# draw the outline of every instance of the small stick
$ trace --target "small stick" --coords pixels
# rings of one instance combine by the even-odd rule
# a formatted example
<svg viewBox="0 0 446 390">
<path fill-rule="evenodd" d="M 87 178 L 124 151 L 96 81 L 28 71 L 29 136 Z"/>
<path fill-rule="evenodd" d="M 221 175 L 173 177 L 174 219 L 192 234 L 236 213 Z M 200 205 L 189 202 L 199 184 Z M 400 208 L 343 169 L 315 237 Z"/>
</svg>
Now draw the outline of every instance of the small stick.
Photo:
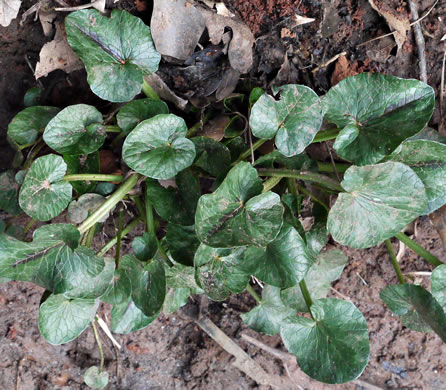
<svg viewBox="0 0 446 390">
<path fill-rule="evenodd" d="M 347 54 L 348 53 L 344 51 L 336 55 L 330 59 L 326 62 L 320 65 L 311 71 L 313 72 L 311 73 L 315 73 L 321 69 L 328 66 L 330 64 L 335 61 L 341 56 L 343 56 Z"/>
<path fill-rule="evenodd" d="M 424 83 L 428 83 L 427 72 L 427 68 L 425 56 L 425 42 L 420 24 L 418 22 L 414 27 L 414 33 L 418 51 L 419 61 L 420 74 L 420 78 Z M 416 6 L 413 1 L 409 0 L 408 2 L 410 7 L 410 10 L 415 20 L 419 19 L 418 11 Z"/>
<path fill-rule="evenodd" d="M 410 272 L 404 273 L 404 275 L 419 276 L 431 276 L 432 272 L 428 271 L 418 271 L 414 272 Z"/>
<path fill-rule="evenodd" d="M 329 289 L 338 295 L 345 300 L 352 302 L 351 301 L 351 299 L 347 296 L 343 294 L 334 288 L 333 287 L 329 287 L 331 288 Z"/>
<path fill-rule="evenodd" d="M 360 272 L 356 272 L 357 276 L 358 276 L 365 286 L 368 286 L 368 284 L 362 277 L 359 273 Z"/>
</svg>

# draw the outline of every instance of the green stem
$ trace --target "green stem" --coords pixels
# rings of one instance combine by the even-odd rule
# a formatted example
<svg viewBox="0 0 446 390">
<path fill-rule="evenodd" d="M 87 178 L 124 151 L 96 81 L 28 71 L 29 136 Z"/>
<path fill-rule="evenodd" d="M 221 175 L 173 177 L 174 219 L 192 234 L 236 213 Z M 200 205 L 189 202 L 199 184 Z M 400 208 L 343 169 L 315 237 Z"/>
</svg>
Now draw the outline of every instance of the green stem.
<svg viewBox="0 0 446 390">
<path fill-rule="evenodd" d="M 241 153 L 237 160 L 231 164 L 234 166 L 245 159 L 251 155 L 251 150 L 254 152 L 256 150 L 261 146 L 268 140 L 265 139 L 258 139 L 257 141 L 252 144 L 252 149 L 250 148 Z"/>
<path fill-rule="evenodd" d="M 132 174 L 130 178 L 117 189 L 97 210 L 78 227 L 78 229 L 81 233 L 85 232 L 97 222 L 108 214 L 112 208 L 126 196 L 137 183 L 141 176 L 138 174 Z"/>
<path fill-rule="evenodd" d="M 400 232 L 395 235 L 396 238 L 405 244 L 416 253 L 420 256 L 422 257 L 430 263 L 435 266 L 438 266 L 444 264 L 438 258 L 426 250 L 421 246 L 411 239 L 405 234 Z"/>
<path fill-rule="evenodd" d="M 123 226 L 123 219 L 124 215 L 123 210 L 120 210 L 119 215 L 118 225 L 117 240 L 116 254 L 115 259 L 116 269 L 120 269 L 119 268 L 121 253 L 121 245 Z"/>
<path fill-rule="evenodd" d="M 135 204 L 138 210 L 139 214 L 140 215 L 144 218 L 144 222 L 146 220 L 146 216 L 145 212 L 144 207 L 140 198 L 141 197 L 134 195 L 136 196 L 130 196 L 130 198 Z"/>
<path fill-rule="evenodd" d="M 90 174 L 86 173 L 84 174 L 76 174 L 68 175 L 64 176 L 63 180 L 68 182 L 75 181 L 90 181 L 111 182 L 122 182 L 123 178 L 123 177 L 119 175 L 101 174 Z"/>
<path fill-rule="evenodd" d="M 326 162 L 316 161 L 318 168 L 319 172 L 332 173 L 334 172 L 334 168 L 332 164 Z M 335 165 L 338 173 L 343 173 L 351 166 L 346 164 L 336 163 Z"/>
<path fill-rule="evenodd" d="M 399 282 L 402 284 L 406 283 L 405 279 L 402 273 L 396 257 L 391 243 L 389 239 L 387 239 L 386 241 L 385 239 L 385 244 L 389 253 L 391 260 L 393 266 L 398 278 Z"/>
<path fill-rule="evenodd" d="M 91 247 L 94 237 L 94 236 L 96 232 L 96 225 L 97 227 L 96 223 L 95 225 L 91 227 L 86 235 L 85 242 L 85 246 L 89 248 Z"/>
<path fill-rule="evenodd" d="M 97 343 L 100 354 L 100 365 L 99 372 L 102 372 L 104 363 L 104 356 L 102 346 L 102 344 L 99 337 L 98 332 L 94 323 L 94 321 L 93 320 L 92 325 L 93 329 L 95 338 Z"/>
<path fill-rule="evenodd" d="M 191 127 L 189 129 L 187 132 L 186 137 L 188 138 L 192 137 L 198 132 L 202 129 L 202 127 L 208 120 L 210 116 L 210 114 L 209 112 L 205 112 L 201 120 L 196 123 Z"/>
<path fill-rule="evenodd" d="M 246 288 L 246 289 L 250 294 L 256 301 L 256 302 L 260 304 L 262 300 L 261 299 L 261 298 L 250 284 L 248 284 Z"/>
<path fill-rule="evenodd" d="M 121 238 L 125 236 L 129 233 L 137 226 L 139 222 L 143 220 L 143 217 L 144 216 L 140 215 L 137 217 L 129 224 L 122 231 Z M 105 253 L 109 251 L 116 244 L 118 240 L 118 237 L 116 236 L 107 243 L 96 255 L 101 257 L 105 255 Z"/>
<path fill-rule="evenodd" d="M 32 227 L 36 222 L 37 220 L 33 218 L 26 224 L 26 225 L 24 229 L 24 230 L 25 235 Z"/>
<path fill-rule="evenodd" d="M 106 132 L 111 133 L 121 133 L 121 131 L 122 131 L 120 127 L 115 125 L 107 125 L 105 126 L 104 127 Z"/>
<path fill-rule="evenodd" d="M 284 178 L 280 176 L 276 176 L 278 177 L 272 177 L 266 180 L 263 184 L 263 190 L 262 192 L 264 193 L 271 190 L 273 188 Z"/>
<path fill-rule="evenodd" d="M 156 100 L 160 100 L 160 98 L 153 88 L 144 80 L 143 79 L 142 89 L 143 93 L 149 98 Z"/>
<path fill-rule="evenodd" d="M 312 143 L 325 142 L 323 141 L 331 140 L 336 138 L 340 131 L 339 129 L 335 128 L 334 129 L 330 129 L 323 131 L 319 131 L 316 135 Z"/>
<path fill-rule="evenodd" d="M 311 307 L 313 303 L 311 297 L 310 293 L 306 284 L 305 280 L 303 279 L 299 284 L 300 289 L 304 298 L 306 305 L 311 316 L 314 320 L 312 313 L 311 312 Z"/>
<path fill-rule="evenodd" d="M 145 205 L 146 225 L 146 230 L 147 232 L 155 234 L 156 230 L 155 229 L 154 222 L 153 209 L 152 204 L 149 197 L 149 192 L 148 187 L 146 184 L 145 199 Z"/>
<path fill-rule="evenodd" d="M 330 210 L 326 203 L 321 200 L 309 191 L 304 187 L 298 184 L 296 185 L 300 192 L 302 192 L 304 195 L 308 196 L 314 201 L 318 203 L 323 207 L 325 208 L 328 213 Z"/>
<path fill-rule="evenodd" d="M 39 142 L 36 146 L 32 151 L 25 162 L 23 166 L 24 171 L 25 170 L 29 168 L 32 164 L 34 160 L 34 159 L 41 150 L 45 145 L 45 143 L 41 141 L 39 141 Z"/>
<path fill-rule="evenodd" d="M 34 145 L 38 142 L 40 141 L 38 140 L 35 141 L 31 143 L 20 145 L 18 145 L 18 150 L 20 150 L 21 151 Z"/>
<path fill-rule="evenodd" d="M 276 176 L 280 176 L 298 179 L 305 181 L 308 181 L 320 184 L 329 189 L 334 190 L 339 192 L 343 192 L 343 189 L 337 181 L 331 178 L 317 173 L 309 172 L 302 172 L 297 170 L 281 169 L 258 169 L 259 176 L 269 176 L 273 177 Z"/>
</svg>

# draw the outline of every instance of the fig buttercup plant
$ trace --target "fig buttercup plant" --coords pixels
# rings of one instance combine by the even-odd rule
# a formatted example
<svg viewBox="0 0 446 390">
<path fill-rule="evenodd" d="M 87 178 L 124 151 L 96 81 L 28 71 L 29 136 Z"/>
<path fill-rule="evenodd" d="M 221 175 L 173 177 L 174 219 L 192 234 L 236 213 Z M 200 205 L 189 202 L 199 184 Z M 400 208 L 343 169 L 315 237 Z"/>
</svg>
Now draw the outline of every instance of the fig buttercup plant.
<svg viewBox="0 0 446 390">
<path fill-rule="evenodd" d="M 143 75 L 156 71 L 161 58 L 154 48 L 148 25 L 124 11 L 113 10 L 110 19 L 91 9 L 71 13 L 66 19 L 67 40 L 84 62 L 93 93 L 114 102 L 130 101 L 117 112 L 114 125 L 106 125 L 98 109 L 82 104 L 63 108 L 36 106 L 26 108 L 11 121 L 7 132 L 11 143 L 19 151 L 31 149 L 21 171 L 8 170 L 0 175 L 0 208 L 13 216 L 24 212 L 32 218 L 25 231 L 36 221 L 50 221 L 66 210 L 72 223 L 45 224 L 34 231 L 31 243 L 11 235 L 13 218 L 0 223 L 0 276 L 3 280 L 29 281 L 46 288 L 38 319 L 39 331 L 49 343 L 57 345 L 72 341 L 91 325 L 102 352 L 95 324 L 100 301 L 111 304 L 111 331 L 122 335 L 147 327 L 161 312 L 172 313 L 187 303 L 190 294 L 205 294 L 212 300 L 223 301 L 233 293 L 249 292 L 259 304 L 241 318 L 256 331 L 270 335 L 280 334 L 286 348 L 296 356 L 300 368 L 311 377 L 326 383 L 344 383 L 358 378 L 366 367 L 370 353 L 367 322 L 352 302 L 327 297 L 332 282 L 339 278 L 348 259 L 340 249 L 324 250 L 330 235 L 336 243 L 356 248 L 369 248 L 386 242 L 399 282 L 381 291 L 381 298 L 409 329 L 425 332 L 433 331 L 446 342 L 446 265 L 401 232 L 406 225 L 446 204 L 446 143 L 436 133 L 425 129 L 434 109 L 434 90 L 422 82 L 378 74 L 363 73 L 343 80 L 320 98 L 307 86 L 287 85 L 272 89 L 272 96 L 256 88 L 249 98 L 249 129 L 257 139 L 250 148 L 238 132 L 228 131 L 220 142 L 205 136 L 195 136 L 182 117 L 169 113 L 169 109 L 143 81 Z M 433 265 L 431 292 L 405 281 L 389 241 L 395 236 Z M 124 198 L 133 203 L 139 215 L 125 227 L 120 211 L 117 236 L 96 253 L 90 246 L 101 225 Z M 113 139 L 122 141 L 122 160 L 130 169 L 126 175 L 101 175 L 98 151 Z M 310 144 L 335 139 L 334 149 L 347 163 L 334 165 L 311 160 L 305 151 Z M 91 388 L 104 388 L 109 380 L 101 364 L 86 371 L 85 380 Z M 146 232 L 132 241 L 133 254 L 120 255 L 121 239 L 143 220 Z M 314 225 L 306 232 L 299 219 L 304 198 L 309 198 L 314 218 Z M 277 150 L 245 162 L 264 142 L 274 139 Z M 264 283 L 260 296 L 250 283 L 252 276 Z M 133 100 L 142 89 L 152 97 Z M 175 186 L 164 187 L 159 180 L 175 180 Z M 105 255 L 116 244 L 116 255 L 113 259 Z M 323 120 L 335 126 L 321 131 Z M 331 209 L 326 196 L 337 197 Z"/>
</svg>

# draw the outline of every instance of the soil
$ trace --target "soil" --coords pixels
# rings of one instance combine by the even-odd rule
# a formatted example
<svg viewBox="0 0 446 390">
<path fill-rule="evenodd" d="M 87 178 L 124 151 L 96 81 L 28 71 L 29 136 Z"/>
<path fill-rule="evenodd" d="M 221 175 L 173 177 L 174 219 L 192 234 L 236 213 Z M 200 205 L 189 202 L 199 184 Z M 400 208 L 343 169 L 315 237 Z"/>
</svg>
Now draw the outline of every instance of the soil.
<svg viewBox="0 0 446 390">
<path fill-rule="evenodd" d="M 256 35 L 255 64 L 249 76 L 250 83 L 267 87 L 292 82 L 306 84 L 322 94 L 343 77 L 365 71 L 377 71 L 407 78 L 419 78 L 417 46 L 410 31 L 406 42 L 398 53 L 392 37 L 363 43 L 390 31 L 384 19 L 374 12 L 366 0 L 249 0 L 224 0 L 227 7 L 242 18 Z M 170 316 L 162 315 L 148 328 L 129 335 L 115 337 L 124 348 L 116 350 L 107 338 L 103 338 L 106 368 L 112 376 L 107 389 L 266 389 L 247 377 L 231 365 L 233 357 L 226 353 L 188 318 L 176 313 Z M 384 246 L 366 250 L 341 249 L 351 258 L 342 276 L 329 296 L 348 298 L 362 311 L 369 325 L 371 348 L 370 362 L 360 379 L 385 389 L 446 389 L 446 347 L 436 335 L 427 335 L 409 330 L 380 302 L 379 291 L 397 281 Z M 43 289 L 27 283 L 9 282 L 0 284 L 0 377 L 0 389 L 87 389 L 81 376 L 88 367 L 100 363 L 91 328 L 73 342 L 62 346 L 50 346 L 40 335 L 37 325 L 38 308 Z M 7 28 L 0 28 L 0 170 L 10 166 L 13 154 L 6 146 L 7 124 L 15 114 L 23 108 L 23 95 L 28 88 L 35 85 L 32 72 L 25 59 L 26 54 L 32 67 L 36 63 L 41 46 L 49 39 L 44 37 L 39 23 L 29 17 L 21 27 L 17 19 Z M 253 307 L 256 302 L 248 295 L 237 295 L 222 303 L 209 303 L 208 316 L 269 372 L 279 375 L 286 375 L 285 369 L 278 360 L 241 339 L 241 334 L 246 333 L 273 347 L 284 349 L 279 337 L 261 336 L 244 326 L 239 315 Z M 440 0 L 432 11 L 421 23 L 426 43 L 428 82 L 437 92 L 437 107 L 430 126 L 439 128 L 439 94 L 442 60 L 446 42 L 440 40 L 446 33 L 445 17 L 446 0 Z M 57 72 L 42 80 L 46 90 L 45 104 L 68 105 L 81 100 L 94 101 L 85 81 L 85 72 L 79 72 L 69 76 Z M 418 219 L 416 241 L 442 259 L 446 259 L 446 252 L 427 217 Z M 407 249 L 401 264 L 403 272 L 430 271 L 430 266 Z M 140 11 L 147 23 L 150 19 L 151 1 L 139 1 L 136 5 L 126 0 L 126 7 L 133 12 Z M 375 1 L 399 15 L 409 15 L 406 2 L 393 0 L 391 2 Z M 434 0 L 416 1 L 421 16 L 432 6 Z M 316 19 L 309 24 L 295 25 L 294 13 Z M 368 387 L 346 384 L 331 388 L 361 390 Z M 110 308 L 104 304 L 99 311 L 102 318 L 107 317 Z M 35 2 L 29 0 L 23 2 L 21 14 Z M 310 388 L 317 390 L 323 387 L 315 382 Z M 338 59 L 326 65 L 335 56 L 344 52 Z M 108 103 L 99 102 L 105 112 Z M 125 240 L 124 252 L 128 248 L 129 240 Z M 115 229 L 109 220 L 108 229 Z M 416 276 L 426 282 L 428 277 Z"/>
</svg>

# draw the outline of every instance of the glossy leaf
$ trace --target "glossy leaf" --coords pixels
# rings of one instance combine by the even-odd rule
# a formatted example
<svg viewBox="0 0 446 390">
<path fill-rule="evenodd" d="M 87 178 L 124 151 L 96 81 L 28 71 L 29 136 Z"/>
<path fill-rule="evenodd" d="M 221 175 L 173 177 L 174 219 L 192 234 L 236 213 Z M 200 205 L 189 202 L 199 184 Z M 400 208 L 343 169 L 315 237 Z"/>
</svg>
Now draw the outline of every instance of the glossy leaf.
<svg viewBox="0 0 446 390">
<path fill-rule="evenodd" d="M 20 187 L 14 179 L 14 173 L 11 169 L 0 174 L 0 208 L 9 214 L 16 215 L 22 212 L 22 210 L 19 205 L 18 196 Z"/>
<path fill-rule="evenodd" d="M 149 27 L 144 24 L 141 19 L 127 12 L 116 9 L 112 10 L 111 18 L 104 16 L 95 9 L 87 9 L 70 13 L 65 20 L 65 25 L 68 42 L 84 63 L 88 76 L 88 82 L 93 92 L 103 99 L 115 102 L 123 102 L 132 100 L 141 90 L 144 74 L 150 74 L 156 71 L 161 58 L 160 54 L 155 49 Z"/>
<path fill-rule="evenodd" d="M 198 166 L 206 172 L 213 176 L 218 177 L 224 176 L 230 168 L 231 158 L 229 149 L 221 143 L 213 139 L 205 137 L 195 137 L 191 139 L 195 146 L 196 154 L 196 158 L 194 162 L 194 166 Z"/>
<path fill-rule="evenodd" d="M 99 390 L 103 389 L 107 386 L 109 379 L 109 374 L 105 371 L 99 371 L 99 368 L 95 366 L 90 366 L 87 370 L 84 375 L 84 381 L 90 388 L 95 389 L 99 389 Z"/>
<path fill-rule="evenodd" d="M 370 352 L 367 323 L 360 311 L 350 302 L 329 298 L 314 301 L 311 310 L 314 320 L 306 317 L 289 317 L 282 322 L 280 333 L 283 341 L 288 351 L 296 356 L 300 368 L 309 376 L 319 381 L 332 384 L 343 383 L 353 380 L 360 376 L 368 362 Z"/>
<path fill-rule="evenodd" d="M 229 297 L 231 293 L 239 293 L 243 292 L 249 282 L 250 274 L 245 271 L 241 266 L 243 264 L 246 247 L 241 247 L 228 249 L 214 248 L 201 244 L 196 253 L 194 263 L 196 272 L 195 277 L 199 286 L 203 289 L 207 296 L 215 301 L 222 301 Z"/>
<path fill-rule="evenodd" d="M 168 114 L 169 112 L 167 104 L 160 100 L 152 99 L 146 98 L 148 99 L 141 99 L 130 102 L 120 109 L 116 117 L 118 125 L 127 136 L 138 124 L 144 120 L 149 119 L 159 114 Z"/>
<path fill-rule="evenodd" d="M 122 152 L 124 160 L 128 166 L 143 175 L 151 178 L 164 180 L 172 178 L 179 172 L 192 165 L 195 157 L 195 146 L 189 139 L 185 138 L 187 131 L 186 123 L 183 119 L 172 114 L 161 114 L 149 119 L 141 122 L 127 137 L 124 143 Z"/>
<path fill-rule="evenodd" d="M 248 312 L 241 315 L 243 322 L 248 326 L 258 332 L 273 335 L 280 333 L 280 327 L 284 319 L 297 313 L 292 308 L 285 306 L 280 297 L 280 288 L 274 287 L 266 284 L 262 291 L 262 301 L 255 308 Z"/>
<path fill-rule="evenodd" d="M 433 296 L 441 306 L 446 313 L 446 265 L 441 265 L 436 267 L 432 273 L 431 278 L 431 293 Z"/>
<path fill-rule="evenodd" d="M 99 304 L 99 300 L 69 299 L 60 294 L 56 295 L 52 295 L 41 305 L 39 313 L 38 322 L 39 329 L 43 337 L 51 344 L 58 345 L 70 342 L 79 336 L 90 324 L 94 320 Z"/>
<path fill-rule="evenodd" d="M 128 277 L 126 271 L 122 269 L 116 269 L 112 278 L 111 283 L 106 293 L 101 296 L 101 300 L 106 303 L 112 304 L 114 305 L 128 302 L 131 295 L 132 290 L 131 286 L 131 282 Z"/>
<path fill-rule="evenodd" d="M 272 192 L 261 193 L 263 186 L 256 170 L 248 163 L 241 162 L 232 168 L 221 185 L 214 193 L 202 196 L 199 200 L 195 220 L 195 224 L 198 238 L 203 243 L 218 248 L 223 248 L 247 245 L 256 245 L 261 246 L 266 245 L 275 239 L 282 225 L 283 206 L 281 205 L 279 196 Z"/>
<path fill-rule="evenodd" d="M 446 315 L 442 307 L 429 292 L 420 286 L 409 284 L 391 285 L 380 292 L 380 297 L 392 312 L 400 316 L 402 323 L 409 328 L 417 331 L 426 332 L 433 329 L 441 339 L 446 343 Z"/>
<path fill-rule="evenodd" d="M 423 130 L 433 113 L 435 92 L 431 87 L 417 80 L 406 80 L 391 76 L 374 73 L 363 73 L 356 76 L 346 78 L 330 89 L 323 99 L 326 120 L 337 125 L 342 130 L 335 144 L 335 148 L 339 156 L 358 165 L 374 164 L 393 151 L 401 142 Z"/>
<path fill-rule="evenodd" d="M 30 144 L 37 140 L 38 134 L 43 132 L 48 123 L 60 110 L 60 108 L 48 106 L 35 106 L 33 107 L 29 107 L 18 113 L 8 125 L 8 137 L 17 144 L 20 145 Z"/>
<path fill-rule="evenodd" d="M 170 223 L 167 228 L 166 237 L 167 245 L 171 257 L 177 262 L 189 266 L 193 266 L 195 253 L 200 244 L 196 234 L 194 226 L 184 226 L 172 223 Z"/>
<path fill-rule="evenodd" d="M 340 193 L 337 200 L 329 212 L 327 226 L 328 230 L 336 241 L 343 245 L 347 245 L 354 248 L 368 248 L 376 245 L 393 236 L 401 230 L 409 223 L 426 211 L 427 201 L 424 185 L 413 170 L 406 165 L 396 162 L 387 162 L 379 164 L 361 167 L 352 166 L 345 172 L 344 179 L 341 184 L 347 193 Z"/>
<path fill-rule="evenodd" d="M 83 104 L 80 104 L 67 107 L 61 111 L 47 124 L 43 137 L 45 143 L 58 153 L 75 155 L 84 154 L 88 154 L 97 151 L 104 143 L 106 136 L 105 128 L 102 125 L 103 120 L 102 115 L 95 107 Z"/>
<path fill-rule="evenodd" d="M 294 156 L 303 152 L 308 145 L 310 145 L 322 124 L 322 107 L 319 98 L 314 91 L 307 87 L 300 85 L 291 84 L 280 87 L 273 87 L 272 91 L 274 95 L 280 94 L 280 100 L 276 100 L 272 97 L 266 94 L 262 95 L 253 106 L 250 117 L 250 125 L 254 136 L 263 139 L 271 139 L 275 137 L 275 143 L 280 153 L 288 157 Z"/>
<path fill-rule="evenodd" d="M 68 214 L 69 218 L 72 223 L 79 224 L 83 222 L 90 215 L 103 204 L 106 200 L 103 196 L 95 193 L 88 193 L 80 196 L 78 199 L 71 202 L 68 207 Z M 104 216 L 97 222 L 101 223 L 105 222 L 109 216 L 109 213 Z"/>
<path fill-rule="evenodd" d="M 69 182 L 62 181 L 68 167 L 61 157 L 53 154 L 49 154 L 35 160 L 25 177 L 24 182 L 20 190 L 19 197 L 19 202 L 20 206 L 28 215 L 41 221 L 47 221 L 59 215 L 68 205 L 71 200 L 72 194 L 72 187 Z"/>
<path fill-rule="evenodd" d="M 153 258 L 156 254 L 158 250 L 158 242 L 156 237 L 154 233 L 145 232 L 142 236 L 137 237 L 136 236 L 132 242 L 132 247 L 134 255 L 141 261 L 148 261 Z"/>
<path fill-rule="evenodd" d="M 132 300 L 122 303 L 114 305 L 112 309 L 111 316 L 111 329 L 114 333 L 123 334 L 127 334 L 144 328 L 151 324 L 158 316 L 159 312 L 155 313 L 153 316 L 148 317 L 136 306 Z"/>
</svg>

